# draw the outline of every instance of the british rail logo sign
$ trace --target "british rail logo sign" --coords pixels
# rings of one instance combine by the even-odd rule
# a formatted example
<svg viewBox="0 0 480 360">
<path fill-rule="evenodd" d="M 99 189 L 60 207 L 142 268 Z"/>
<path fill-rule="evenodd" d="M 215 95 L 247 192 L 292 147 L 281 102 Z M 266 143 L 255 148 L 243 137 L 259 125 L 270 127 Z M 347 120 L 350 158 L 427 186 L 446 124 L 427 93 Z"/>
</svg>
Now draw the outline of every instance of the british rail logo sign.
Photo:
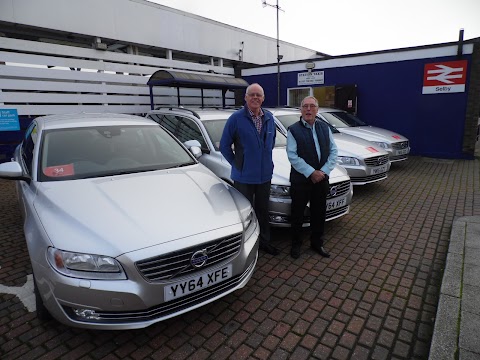
<svg viewBox="0 0 480 360">
<path fill-rule="evenodd" d="M 456 61 L 425 64 L 424 71 L 422 94 L 455 93 L 456 92 L 465 92 L 467 65 L 467 60 Z"/>
</svg>

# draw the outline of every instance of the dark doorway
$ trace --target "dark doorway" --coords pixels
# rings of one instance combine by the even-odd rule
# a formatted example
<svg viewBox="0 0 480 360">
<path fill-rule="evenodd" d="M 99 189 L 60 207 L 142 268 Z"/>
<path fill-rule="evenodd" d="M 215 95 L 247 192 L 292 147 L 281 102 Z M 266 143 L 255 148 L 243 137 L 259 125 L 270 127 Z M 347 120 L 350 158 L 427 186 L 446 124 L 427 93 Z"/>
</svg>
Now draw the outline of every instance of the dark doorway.
<svg viewBox="0 0 480 360">
<path fill-rule="evenodd" d="M 357 84 L 349 85 L 335 85 L 335 107 L 346 111 L 353 114 L 356 114 L 357 104 Z"/>
</svg>

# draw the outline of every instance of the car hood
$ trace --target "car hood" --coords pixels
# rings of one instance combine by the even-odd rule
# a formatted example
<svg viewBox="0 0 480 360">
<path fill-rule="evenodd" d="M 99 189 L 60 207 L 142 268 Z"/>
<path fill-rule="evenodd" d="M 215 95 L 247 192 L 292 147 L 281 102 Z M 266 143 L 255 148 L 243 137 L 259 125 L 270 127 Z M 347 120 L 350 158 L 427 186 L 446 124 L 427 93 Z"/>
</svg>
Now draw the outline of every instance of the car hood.
<svg viewBox="0 0 480 360">
<path fill-rule="evenodd" d="M 271 183 L 277 185 L 283 185 L 290 186 L 290 182 L 289 179 L 291 166 L 286 152 L 286 148 L 275 148 L 272 153 L 274 164 L 274 169 Z M 346 181 L 350 179 L 345 168 L 341 167 L 343 166 L 336 165 L 330 174 L 329 181 L 330 184 L 337 183 L 342 181 Z"/>
<path fill-rule="evenodd" d="M 346 156 L 358 158 L 362 159 L 384 155 L 388 156 L 388 152 L 377 146 L 373 143 L 364 139 L 344 133 L 334 133 L 333 136 L 338 149 L 338 156 Z"/>
<path fill-rule="evenodd" d="M 194 165 L 185 168 L 81 180 L 46 182 L 40 184 L 34 205 L 41 222 L 53 246 L 65 250 L 106 255 L 115 257 L 123 253 L 145 248 L 240 223 L 240 216 L 236 205 L 246 213 L 250 207 L 248 201 L 235 190 L 220 180 L 202 165 Z"/>
<path fill-rule="evenodd" d="M 399 134 L 386 129 L 370 126 L 359 126 L 355 127 L 338 128 L 339 132 L 345 133 L 362 138 L 369 141 L 374 141 L 390 143 L 408 141 L 407 138 Z"/>
</svg>

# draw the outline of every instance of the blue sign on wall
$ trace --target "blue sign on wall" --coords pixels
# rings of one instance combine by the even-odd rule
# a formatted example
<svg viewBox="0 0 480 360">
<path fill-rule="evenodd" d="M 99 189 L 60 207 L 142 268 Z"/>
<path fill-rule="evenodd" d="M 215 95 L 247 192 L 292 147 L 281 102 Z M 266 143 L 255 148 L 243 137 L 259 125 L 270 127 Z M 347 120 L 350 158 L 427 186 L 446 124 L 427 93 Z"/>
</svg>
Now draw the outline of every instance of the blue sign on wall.
<svg viewBox="0 0 480 360">
<path fill-rule="evenodd" d="M 20 129 L 20 125 L 18 116 L 17 109 L 0 109 L 0 131 L 19 131 Z"/>
</svg>

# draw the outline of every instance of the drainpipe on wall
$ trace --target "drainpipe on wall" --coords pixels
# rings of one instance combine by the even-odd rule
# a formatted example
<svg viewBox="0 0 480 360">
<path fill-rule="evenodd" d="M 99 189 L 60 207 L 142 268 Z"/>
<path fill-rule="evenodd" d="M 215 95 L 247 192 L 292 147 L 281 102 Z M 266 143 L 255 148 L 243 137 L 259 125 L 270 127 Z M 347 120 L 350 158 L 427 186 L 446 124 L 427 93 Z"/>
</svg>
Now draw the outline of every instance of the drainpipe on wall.
<svg viewBox="0 0 480 360">
<path fill-rule="evenodd" d="M 458 46 L 457 51 L 457 58 L 459 59 L 462 57 L 463 53 L 463 47 L 464 33 L 464 29 L 460 29 L 459 34 Z"/>
</svg>

